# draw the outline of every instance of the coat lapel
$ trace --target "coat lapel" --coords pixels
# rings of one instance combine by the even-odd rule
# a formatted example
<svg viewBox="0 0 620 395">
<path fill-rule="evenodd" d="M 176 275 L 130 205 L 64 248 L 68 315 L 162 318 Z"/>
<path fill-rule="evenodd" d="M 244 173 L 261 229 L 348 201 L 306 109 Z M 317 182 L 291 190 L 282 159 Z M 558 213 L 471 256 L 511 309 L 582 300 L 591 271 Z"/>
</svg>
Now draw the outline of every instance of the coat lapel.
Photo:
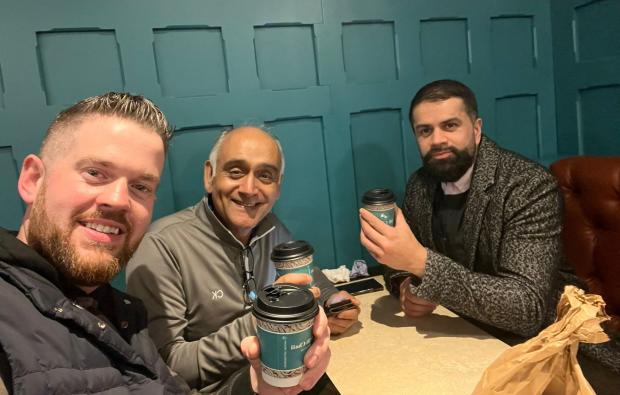
<svg viewBox="0 0 620 395">
<path fill-rule="evenodd" d="M 415 217 L 422 220 L 414 224 L 409 224 L 420 243 L 428 248 L 435 250 L 436 246 L 433 240 L 432 233 L 433 202 L 437 187 L 437 182 L 422 170 L 421 176 L 423 181 L 416 186 L 412 194 L 412 206 L 411 210 L 416 210 Z"/>
<path fill-rule="evenodd" d="M 478 155 L 474 169 L 473 176 L 466 204 L 461 230 L 465 236 L 466 262 L 461 263 L 466 267 L 473 270 L 478 242 L 482 226 L 482 219 L 486 210 L 491 197 L 489 190 L 494 183 L 495 175 L 499 159 L 498 152 L 494 143 L 483 135 L 479 148 Z"/>
</svg>

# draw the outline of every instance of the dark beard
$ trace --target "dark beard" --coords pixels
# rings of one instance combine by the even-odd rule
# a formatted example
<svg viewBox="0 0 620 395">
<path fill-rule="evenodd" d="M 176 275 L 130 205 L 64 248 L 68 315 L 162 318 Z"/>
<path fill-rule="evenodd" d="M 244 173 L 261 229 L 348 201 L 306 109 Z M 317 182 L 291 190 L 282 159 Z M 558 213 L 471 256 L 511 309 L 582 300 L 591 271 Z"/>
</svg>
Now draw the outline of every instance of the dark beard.
<svg viewBox="0 0 620 395">
<path fill-rule="evenodd" d="M 463 150 L 459 150 L 453 147 L 432 147 L 430 151 L 423 157 L 423 164 L 425 169 L 434 177 L 443 182 L 454 182 L 459 180 L 472 165 L 475 157 L 475 148 L 473 153 L 470 153 L 467 148 Z M 437 160 L 432 157 L 432 154 L 437 152 L 446 151 L 446 150 L 450 151 L 454 156 L 446 159 Z"/>
<path fill-rule="evenodd" d="M 70 283 L 77 286 L 98 286 L 109 282 L 124 268 L 135 249 L 135 246 L 130 246 L 128 241 L 130 233 L 128 228 L 128 234 L 124 245 L 116 256 L 111 256 L 104 247 L 93 244 L 92 249 L 97 252 L 97 256 L 87 258 L 79 255 L 74 247 L 70 242 L 71 228 L 64 231 L 50 221 L 45 210 L 45 187 L 43 187 L 33 205 L 27 235 L 28 245 L 49 261 L 65 279 Z M 95 217 L 107 217 L 101 213 L 96 213 Z"/>
</svg>

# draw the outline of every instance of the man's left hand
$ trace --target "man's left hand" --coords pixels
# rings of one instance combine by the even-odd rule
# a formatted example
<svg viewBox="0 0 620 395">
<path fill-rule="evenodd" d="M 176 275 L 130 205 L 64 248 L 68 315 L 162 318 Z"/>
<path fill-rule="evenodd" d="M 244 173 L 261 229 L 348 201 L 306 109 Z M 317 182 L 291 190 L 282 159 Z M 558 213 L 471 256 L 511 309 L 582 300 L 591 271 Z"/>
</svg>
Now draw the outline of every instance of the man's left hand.
<svg viewBox="0 0 620 395">
<path fill-rule="evenodd" d="M 328 323 L 331 334 L 338 335 L 347 331 L 351 326 L 357 322 L 360 311 L 360 301 L 346 291 L 342 290 L 332 295 L 325 303 L 327 306 L 345 300 L 349 300 L 357 307 L 342 311 L 332 316 L 328 317 Z"/>
<path fill-rule="evenodd" d="M 412 273 L 421 278 L 423 276 L 427 254 L 426 249 L 421 245 L 412 232 L 401 211 L 397 206 L 395 214 L 395 226 L 393 227 L 386 224 L 375 216 L 369 211 L 365 209 L 359 209 L 361 226 L 360 239 L 361 243 L 377 261 L 390 267 L 397 270 L 404 270 Z"/>
<path fill-rule="evenodd" d="M 304 364 L 307 369 L 304 373 L 302 379 L 296 386 L 284 388 L 280 388 L 269 385 L 263 380 L 261 372 L 260 355 L 260 346 L 258 338 L 254 336 L 244 338 L 241 343 L 241 351 L 250 363 L 250 376 L 253 391 L 265 395 L 278 395 L 282 394 L 291 395 L 313 388 L 325 371 L 329 362 L 331 356 L 331 352 L 329 348 L 329 341 L 330 333 L 325 314 L 321 308 L 313 326 L 313 331 L 314 339 L 313 343 L 304 356 Z"/>
<path fill-rule="evenodd" d="M 411 278 L 407 278 L 400 284 L 400 299 L 401 307 L 406 316 L 415 318 L 427 315 L 433 312 L 437 306 L 436 304 L 412 294 L 410 288 Z"/>
</svg>

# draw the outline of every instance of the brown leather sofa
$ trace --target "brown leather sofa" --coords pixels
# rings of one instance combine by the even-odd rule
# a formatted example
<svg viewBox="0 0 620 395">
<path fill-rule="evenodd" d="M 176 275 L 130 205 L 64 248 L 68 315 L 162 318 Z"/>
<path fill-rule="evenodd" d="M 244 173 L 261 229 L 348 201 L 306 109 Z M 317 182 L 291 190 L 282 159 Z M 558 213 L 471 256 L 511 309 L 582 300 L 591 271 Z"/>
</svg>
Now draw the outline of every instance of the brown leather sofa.
<svg viewBox="0 0 620 395">
<path fill-rule="evenodd" d="M 559 160 L 551 165 L 551 170 L 558 181 L 564 200 L 563 217 L 563 238 L 565 255 L 568 262 L 575 270 L 577 275 L 586 281 L 590 293 L 600 294 L 606 302 L 606 311 L 613 318 L 607 325 L 607 330 L 620 335 L 620 157 L 596 157 L 580 156 Z"/>
</svg>

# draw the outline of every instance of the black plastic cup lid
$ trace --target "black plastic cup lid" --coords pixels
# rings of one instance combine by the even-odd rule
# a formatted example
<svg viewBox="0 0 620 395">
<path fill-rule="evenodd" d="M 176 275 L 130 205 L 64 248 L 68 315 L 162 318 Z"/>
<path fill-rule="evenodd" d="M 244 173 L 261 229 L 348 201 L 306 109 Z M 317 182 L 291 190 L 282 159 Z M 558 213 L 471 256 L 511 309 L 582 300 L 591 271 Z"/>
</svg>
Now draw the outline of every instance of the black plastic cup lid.
<svg viewBox="0 0 620 395">
<path fill-rule="evenodd" d="M 273 248 L 271 255 L 271 260 L 275 262 L 289 261 L 309 256 L 313 254 L 314 250 L 312 246 L 307 242 L 302 240 L 296 241 L 291 241 L 279 244 Z"/>
<path fill-rule="evenodd" d="M 386 204 L 395 202 L 395 197 L 391 190 L 386 188 L 376 188 L 368 191 L 363 195 L 362 202 L 369 205 L 375 205 Z"/>
<path fill-rule="evenodd" d="M 318 314 L 319 308 L 317 303 L 311 291 L 297 285 L 284 283 L 270 285 L 259 291 L 256 299 L 253 303 L 253 314 L 259 319 L 266 321 L 280 323 L 292 323 L 305 321 L 312 318 Z"/>
</svg>

